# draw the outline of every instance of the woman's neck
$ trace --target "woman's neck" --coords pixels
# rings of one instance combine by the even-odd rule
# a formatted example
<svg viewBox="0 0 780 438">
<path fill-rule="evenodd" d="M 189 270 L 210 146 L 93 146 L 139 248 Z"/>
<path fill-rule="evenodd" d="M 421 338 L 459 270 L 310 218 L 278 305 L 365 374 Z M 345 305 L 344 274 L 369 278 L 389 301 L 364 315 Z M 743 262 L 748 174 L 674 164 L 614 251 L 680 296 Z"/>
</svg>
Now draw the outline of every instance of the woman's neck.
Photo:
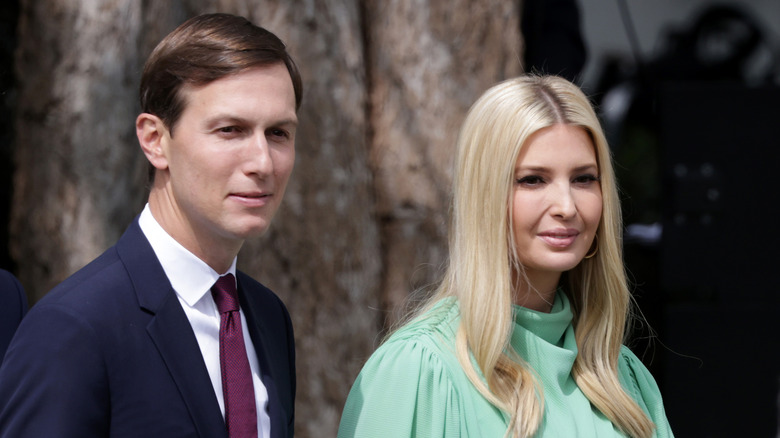
<svg viewBox="0 0 780 438">
<path fill-rule="evenodd" d="M 560 273 L 544 273 L 544 275 L 535 275 L 532 273 L 514 274 L 514 304 L 533 310 L 546 313 L 550 312 L 553 304 L 560 279 Z"/>
</svg>

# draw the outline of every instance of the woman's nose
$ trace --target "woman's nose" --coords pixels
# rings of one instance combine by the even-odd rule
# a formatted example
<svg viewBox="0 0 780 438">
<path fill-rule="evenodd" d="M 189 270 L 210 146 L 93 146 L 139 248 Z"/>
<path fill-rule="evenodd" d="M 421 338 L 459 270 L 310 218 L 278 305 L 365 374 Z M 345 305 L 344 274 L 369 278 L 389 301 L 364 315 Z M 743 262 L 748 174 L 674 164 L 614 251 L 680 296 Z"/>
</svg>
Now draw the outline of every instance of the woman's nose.
<svg viewBox="0 0 780 438">
<path fill-rule="evenodd" d="M 572 218 L 577 212 L 575 200 L 571 191 L 571 187 L 567 184 L 560 184 L 562 185 L 555 186 L 554 193 L 551 194 L 551 214 L 563 218 Z"/>
</svg>

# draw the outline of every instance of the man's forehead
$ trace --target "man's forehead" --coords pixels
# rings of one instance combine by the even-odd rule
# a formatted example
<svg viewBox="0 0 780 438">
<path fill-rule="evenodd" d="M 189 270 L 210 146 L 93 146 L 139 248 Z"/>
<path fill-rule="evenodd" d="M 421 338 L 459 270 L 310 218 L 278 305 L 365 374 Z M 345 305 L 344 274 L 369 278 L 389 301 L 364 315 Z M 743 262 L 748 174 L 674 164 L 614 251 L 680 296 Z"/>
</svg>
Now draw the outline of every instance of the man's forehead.
<svg viewBox="0 0 780 438">
<path fill-rule="evenodd" d="M 277 119 L 277 123 L 294 125 L 298 124 L 295 96 L 292 81 L 284 65 L 263 66 L 244 70 L 235 74 L 227 75 L 205 84 L 187 84 L 181 87 L 179 97 L 183 106 L 183 114 L 194 110 L 211 119 L 250 119 L 254 117 L 251 113 L 263 112 L 267 116 Z"/>
</svg>

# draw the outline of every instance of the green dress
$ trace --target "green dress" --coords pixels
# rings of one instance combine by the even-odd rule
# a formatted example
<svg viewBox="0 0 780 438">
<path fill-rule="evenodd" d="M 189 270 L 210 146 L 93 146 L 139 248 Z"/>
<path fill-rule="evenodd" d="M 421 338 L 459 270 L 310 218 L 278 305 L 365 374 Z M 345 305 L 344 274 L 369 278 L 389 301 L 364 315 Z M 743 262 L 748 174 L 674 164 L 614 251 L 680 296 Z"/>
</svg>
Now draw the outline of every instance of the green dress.
<svg viewBox="0 0 780 438">
<path fill-rule="evenodd" d="M 397 331 L 369 359 L 351 389 L 339 427 L 338 438 L 361 437 L 379 438 L 428 437 L 504 437 L 508 426 L 508 416 L 490 403 L 476 390 L 463 371 L 454 353 L 454 341 L 459 319 L 457 302 L 452 298 L 444 300 L 426 315 Z M 515 324 L 511 340 L 512 347 L 535 369 L 544 391 L 544 416 L 536 437 L 621 437 L 625 436 L 587 400 L 570 374 L 577 352 L 570 303 L 564 293 L 558 292 L 550 314 L 515 306 Z M 628 348 L 623 347 L 619 364 L 619 378 L 624 387 L 656 425 L 655 436 L 661 438 L 672 437 L 658 387 L 646 368 Z"/>
</svg>

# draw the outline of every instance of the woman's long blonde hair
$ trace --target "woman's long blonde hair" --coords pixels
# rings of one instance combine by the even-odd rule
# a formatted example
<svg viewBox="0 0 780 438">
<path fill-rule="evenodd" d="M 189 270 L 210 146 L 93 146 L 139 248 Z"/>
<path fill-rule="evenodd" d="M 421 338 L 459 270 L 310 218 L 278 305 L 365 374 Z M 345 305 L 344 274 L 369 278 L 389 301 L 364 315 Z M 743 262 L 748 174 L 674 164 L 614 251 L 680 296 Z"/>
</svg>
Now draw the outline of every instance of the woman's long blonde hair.
<svg viewBox="0 0 780 438">
<path fill-rule="evenodd" d="M 559 77 L 528 75 L 503 82 L 489 89 L 471 108 L 459 133 L 454 180 L 449 265 L 442 281 L 430 301 L 431 305 L 444 297 L 455 296 L 459 302 L 461 321 L 456 339 L 456 355 L 470 380 L 485 398 L 510 415 L 509 436 L 529 437 L 537 431 L 543 416 L 543 394 L 533 372 L 509 345 L 513 324 L 512 266 L 520 266 L 514 251 L 510 202 L 516 160 L 527 139 L 540 129 L 561 123 L 581 127 L 589 134 L 594 144 L 599 165 L 603 203 L 602 216 L 597 232 L 598 250 L 595 256 L 585 260 L 563 277 L 563 285 L 573 304 L 576 339 L 579 352 L 572 371 L 577 384 L 593 405 L 630 437 L 652 436 L 654 425 L 638 405 L 623 389 L 618 379 L 617 366 L 630 308 L 630 300 L 621 255 L 621 222 L 618 195 L 608 147 L 596 115 L 588 100 L 578 87 Z M 469 355 L 472 355 L 484 379 L 473 365 Z"/>
</svg>

